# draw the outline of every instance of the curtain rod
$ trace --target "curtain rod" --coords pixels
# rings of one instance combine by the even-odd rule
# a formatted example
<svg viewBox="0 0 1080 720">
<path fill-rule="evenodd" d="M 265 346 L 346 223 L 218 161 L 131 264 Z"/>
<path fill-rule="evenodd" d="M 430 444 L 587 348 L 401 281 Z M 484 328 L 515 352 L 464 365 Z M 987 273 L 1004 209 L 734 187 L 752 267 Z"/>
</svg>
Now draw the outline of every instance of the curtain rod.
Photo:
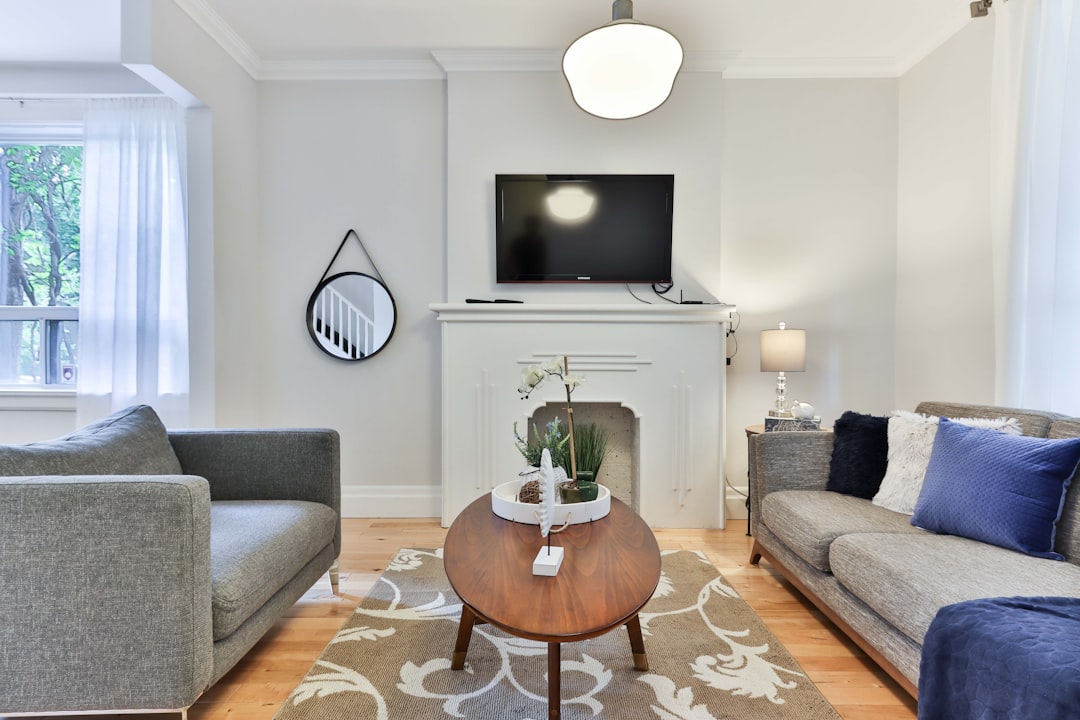
<svg viewBox="0 0 1080 720">
<path fill-rule="evenodd" d="M 15 95 L 8 95 L 0 96 L 0 102 L 24 104 L 29 103 L 72 103 L 98 99 L 143 98 L 165 97 L 160 93 L 103 93 L 99 94 L 86 94 L 59 96 L 30 96 L 22 97 Z"/>
<path fill-rule="evenodd" d="M 0 102 L 15 103 L 22 105 L 28 103 L 67 103 L 78 102 L 87 98 L 84 97 L 30 97 L 4 96 L 0 98 Z"/>
</svg>

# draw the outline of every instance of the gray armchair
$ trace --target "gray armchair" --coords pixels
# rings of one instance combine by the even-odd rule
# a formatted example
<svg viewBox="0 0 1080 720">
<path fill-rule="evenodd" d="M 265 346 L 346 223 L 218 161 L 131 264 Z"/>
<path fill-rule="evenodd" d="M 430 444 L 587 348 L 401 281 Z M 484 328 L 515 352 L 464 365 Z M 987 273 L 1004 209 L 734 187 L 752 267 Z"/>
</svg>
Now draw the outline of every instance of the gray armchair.
<svg viewBox="0 0 1080 720">
<path fill-rule="evenodd" d="M 150 408 L 141 406 L 124 411 L 58 440 L 26 446 L 0 447 L 0 714 L 124 710 L 185 710 L 244 655 L 306 590 L 335 565 L 341 543 L 339 436 L 329 429 L 166 431 Z"/>
</svg>

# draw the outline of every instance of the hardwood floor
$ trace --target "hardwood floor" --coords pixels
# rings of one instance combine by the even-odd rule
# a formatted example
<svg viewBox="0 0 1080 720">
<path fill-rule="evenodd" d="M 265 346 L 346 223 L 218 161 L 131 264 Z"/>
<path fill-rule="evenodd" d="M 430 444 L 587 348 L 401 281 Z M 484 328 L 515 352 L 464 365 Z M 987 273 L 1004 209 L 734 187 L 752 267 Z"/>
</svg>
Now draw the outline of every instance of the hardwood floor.
<svg viewBox="0 0 1080 720">
<path fill-rule="evenodd" d="M 309 591 L 230 673 L 212 688 L 189 710 L 189 720 L 269 720 L 300 680 L 400 547 L 440 548 L 446 532 L 435 519 L 347 519 L 343 521 L 343 552 L 340 560 L 342 597 L 334 597 L 325 578 Z M 870 661 L 764 561 L 758 568 L 747 563 L 752 538 L 745 535 L 746 521 L 733 519 L 725 530 L 656 530 L 658 541 L 662 549 L 702 550 L 782 642 L 845 720 L 913 720 L 917 714 L 915 701 Z M 146 718 L 176 717 L 159 715 Z"/>
</svg>

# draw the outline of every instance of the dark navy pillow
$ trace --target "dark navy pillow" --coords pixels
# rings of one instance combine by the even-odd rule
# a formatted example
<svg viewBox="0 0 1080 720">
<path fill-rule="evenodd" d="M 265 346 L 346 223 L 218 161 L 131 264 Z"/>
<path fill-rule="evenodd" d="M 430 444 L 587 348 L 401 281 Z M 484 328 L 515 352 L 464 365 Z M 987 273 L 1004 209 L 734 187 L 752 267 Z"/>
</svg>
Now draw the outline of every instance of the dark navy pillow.
<svg viewBox="0 0 1080 720">
<path fill-rule="evenodd" d="M 888 418 L 862 414 L 847 410 L 834 424 L 834 443 L 826 489 L 835 492 L 872 500 L 879 488 L 887 468 L 888 444 Z"/>
<path fill-rule="evenodd" d="M 1080 461 L 1080 438 L 1050 439 L 1016 436 L 990 430 L 966 426 L 941 419 L 921 491 L 911 521 L 913 525 L 935 532 L 966 537 L 1039 557 L 1062 560 L 1062 556 L 1053 550 L 1057 522 L 1062 510 L 1065 494 Z"/>
</svg>

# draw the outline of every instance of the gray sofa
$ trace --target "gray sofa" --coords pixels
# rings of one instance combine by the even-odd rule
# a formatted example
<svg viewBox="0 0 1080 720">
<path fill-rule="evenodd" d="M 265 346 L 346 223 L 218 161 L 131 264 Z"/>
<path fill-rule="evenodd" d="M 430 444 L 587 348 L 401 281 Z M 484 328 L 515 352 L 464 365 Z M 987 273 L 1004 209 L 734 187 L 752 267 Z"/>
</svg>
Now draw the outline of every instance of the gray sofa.
<svg viewBox="0 0 1080 720">
<path fill-rule="evenodd" d="M 166 431 L 152 408 L 137 405 L 52 442 L 0 447 L 0 714 L 127 710 L 184 710 L 232 667 L 328 569 L 336 592 L 336 560 L 340 551 L 340 501 L 339 436 L 328 429 Z"/>
<path fill-rule="evenodd" d="M 1065 562 L 1039 558 L 962 537 L 931 533 L 911 525 L 909 516 L 874 505 L 868 500 L 826 490 L 835 439 L 830 431 L 767 433 L 750 438 L 751 531 L 755 539 L 750 562 L 768 561 L 913 696 L 917 696 L 922 639 L 936 613 L 944 605 L 982 597 L 1050 595 L 1080 597 L 1080 483 L 1074 481 L 1067 492 L 1055 540 L 1055 550 L 1065 556 Z M 1080 420 L 1050 413 L 989 406 L 923 402 L 915 412 L 953 418 L 1017 418 L 1024 435 L 1055 438 L 1080 437 Z"/>
</svg>

